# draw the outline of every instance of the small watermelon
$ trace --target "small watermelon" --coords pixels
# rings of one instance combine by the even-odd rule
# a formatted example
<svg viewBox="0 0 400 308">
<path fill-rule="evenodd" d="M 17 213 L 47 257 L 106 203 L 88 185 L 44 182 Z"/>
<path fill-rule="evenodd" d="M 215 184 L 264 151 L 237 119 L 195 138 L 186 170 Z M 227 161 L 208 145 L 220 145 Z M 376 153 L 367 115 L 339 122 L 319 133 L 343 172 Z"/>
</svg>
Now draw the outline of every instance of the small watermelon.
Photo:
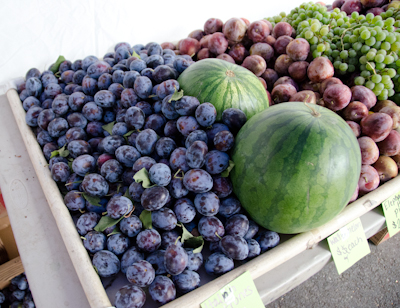
<svg viewBox="0 0 400 308">
<path fill-rule="evenodd" d="M 361 154 L 359 144 L 348 124 L 337 114 L 324 107 L 298 102 L 289 102 L 272 106 L 251 118 L 241 129 L 237 136 L 232 158 L 235 165 L 230 175 L 235 193 L 251 217 L 260 225 L 275 232 L 289 234 L 304 232 L 323 225 L 341 212 L 348 203 L 357 187 L 361 168 Z"/>
<path fill-rule="evenodd" d="M 200 103 L 208 102 L 214 105 L 217 111 L 217 121 L 221 120 L 222 111 L 229 108 L 237 108 L 242 110 L 246 115 L 248 119 L 267 108 L 269 104 L 268 96 L 266 91 L 262 84 L 252 72 L 243 67 L 220 59 L 209 58 L 198 61 L 191 65 L 179 76 L 178 80 L 180 87 L 185 95 L 193 96 L 197 97 Z"/>
</svg>

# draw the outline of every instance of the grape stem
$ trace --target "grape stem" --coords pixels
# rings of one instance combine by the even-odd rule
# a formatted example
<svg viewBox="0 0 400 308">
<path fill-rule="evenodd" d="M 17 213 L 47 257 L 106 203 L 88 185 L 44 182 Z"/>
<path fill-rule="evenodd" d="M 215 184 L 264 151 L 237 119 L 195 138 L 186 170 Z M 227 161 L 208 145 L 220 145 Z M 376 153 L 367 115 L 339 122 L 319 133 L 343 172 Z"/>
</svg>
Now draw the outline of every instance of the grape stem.
<svg viewBox="0 0 400 308">
<path fill-rule="evenodd" d="M 373 68 L 371 63 L 367 61 L 367 65 L 368 63 L 371 67 L 374 73 L 374 75 L 378 75 L 377 74 L 374 68 Z"/>
<path fill-rule="evenodd" d="M 344 50 L 344 46 L 343 39 L 345 34 L 348 30 L 352 30 L 361 25 L 359 24 L 356 25 L 352 27 L 346 28 L 343 32 L 341 36 L 341 41 L 342 51 Z"/>
</svg>

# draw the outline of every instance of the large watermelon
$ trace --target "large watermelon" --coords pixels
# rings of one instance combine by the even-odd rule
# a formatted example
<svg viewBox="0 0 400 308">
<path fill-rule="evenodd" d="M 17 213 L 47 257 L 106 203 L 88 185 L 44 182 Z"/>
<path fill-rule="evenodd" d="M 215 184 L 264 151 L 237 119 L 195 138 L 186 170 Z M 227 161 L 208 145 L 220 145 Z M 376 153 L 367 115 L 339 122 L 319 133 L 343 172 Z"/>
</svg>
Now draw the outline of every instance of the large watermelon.
<svg viewBox="0 0 400 308">
<path fill-rule="evenodd" d="M 228 108 L 237 108 L 242 110 L 246 115 L 248 119 L 267 108 L 269 105 L 268 97 L 265 89 L 262 84 L 252 72 L 238 65 L 223 60 L 212 58 L 198 61 L 191 65 L 179 76 L 178 80 L 180 87 L 183 91 L 184 95 L 194 96 L 198 98 L 201 103 L 208 102 L 214 105 L 217 111 L 217 120 L 220 120 L 223 111 Z"/>
<path fill-rule="evenodd" d="M 272 106 L 251 118 L 241 129 L 238 134 L 232 156 L 235 165 L 231 173 L 234 191 L 244 207 L 256 222 L 267 229 L 280 233 L 291 234 L 304 232 L 322 225 L 330 220 L 343 210 L 356 190 L 361 170 L 361 155 L 358 142 L 348 124 L 337 114 L 324 107 L 297 102 L 289 102 Z"/>
</svg>

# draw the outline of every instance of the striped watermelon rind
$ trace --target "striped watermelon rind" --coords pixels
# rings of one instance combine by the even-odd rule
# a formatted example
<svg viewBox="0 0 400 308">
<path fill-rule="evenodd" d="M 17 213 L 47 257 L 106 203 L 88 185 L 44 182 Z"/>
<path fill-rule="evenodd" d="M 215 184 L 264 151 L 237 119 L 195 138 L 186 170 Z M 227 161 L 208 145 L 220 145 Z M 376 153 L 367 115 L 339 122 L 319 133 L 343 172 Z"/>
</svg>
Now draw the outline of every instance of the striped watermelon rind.
<svg viewBox="0 0 400 308">
<path fill-rule="evenodd" d="M 235 166 L 230 174 L 235 193 L 251 217 L 260 225 L 275 232 L 289 234 L 301 233 L 319 227 L 339 214 L 348 203 L 356 189 L 361 169 L 361 154 L 357 140 L 349 126 L 340 116 L 326 108 L 316 105 L 308 105 L 298 102 L 290 102 L 273 106 L 251 118 L 242 128 L 237 135 L 232 157 Z M 315 110 L 321 115 L 316 118 L 310 108 Z"/>
<path fill-rule="evenodd" d="M 267 108 L 269 105 L 268 97 L 265 89 L 262 84 L 252 72 L 238 65 L 220 59 L 212 58 L 208 58 L 196 62 L 188 67 L 178 78 L 179 85 L 185 95 L 194 96 L 199 99 L 200 103 L 208 102 L 214 105 L 217 111 L 217 121 L 221 120 L 222 113 L 225 109 L 232 108 L 237 108 L 242 110 L 246 115 L 248 119 Z"/>
</svg>

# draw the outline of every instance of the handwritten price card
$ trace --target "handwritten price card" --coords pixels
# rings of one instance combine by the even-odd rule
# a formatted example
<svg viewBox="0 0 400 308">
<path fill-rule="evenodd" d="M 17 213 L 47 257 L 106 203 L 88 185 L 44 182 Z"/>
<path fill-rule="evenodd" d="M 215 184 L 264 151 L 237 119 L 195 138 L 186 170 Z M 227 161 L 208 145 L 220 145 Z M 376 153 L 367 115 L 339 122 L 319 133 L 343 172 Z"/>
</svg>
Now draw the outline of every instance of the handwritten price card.
<svg viewBox="0 0 400 308">
<path fill-rule="evenodd" d="M 339 275 L 349 268 L 366 255 L 370 253 L 370 249 L 362 225 L 361 220 L 358 218 L 327 238 L 331 253 Z"/>
<path fill-rule="evenodd" d="M 225 286 L 201 304 L 201 308 L 263 308 L 265 307 L 260 297 L 253 281 L 249 272 L 246 272 Z"/>
<path fill-rule="evenodd" d="M 386 219 L 386 223 L 387 227 L 390 237 L 391 237 L 400 231 L 400 191 L 389 198 L 385 200 L 382 204 L 383 211 Z"/>
</svg>

